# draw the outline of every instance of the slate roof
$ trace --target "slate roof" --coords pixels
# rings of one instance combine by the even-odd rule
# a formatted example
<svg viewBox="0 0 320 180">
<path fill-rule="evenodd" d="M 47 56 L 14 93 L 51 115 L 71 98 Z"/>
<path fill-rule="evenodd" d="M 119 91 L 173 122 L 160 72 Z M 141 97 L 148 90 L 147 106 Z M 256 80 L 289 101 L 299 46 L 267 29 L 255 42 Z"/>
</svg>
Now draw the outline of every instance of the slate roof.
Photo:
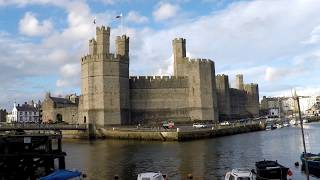
<svg viewBox="0 0 320 180">
<path fill-rule="evenodd" d="M 74 103 L 69 100 L 65 98 L 55 97 L 50 97 L 53 101 L 54 102 L 57 104 L 76 104 Z"/>
<path fill-rule="evenodd" d="M 31 105 L 27 104 L 23 104 L 20 106 L 16 106 L 17 110 L 20 111 L 32 111 L 33 112 L 38 111 L 38 109 Z"/>
</svg>

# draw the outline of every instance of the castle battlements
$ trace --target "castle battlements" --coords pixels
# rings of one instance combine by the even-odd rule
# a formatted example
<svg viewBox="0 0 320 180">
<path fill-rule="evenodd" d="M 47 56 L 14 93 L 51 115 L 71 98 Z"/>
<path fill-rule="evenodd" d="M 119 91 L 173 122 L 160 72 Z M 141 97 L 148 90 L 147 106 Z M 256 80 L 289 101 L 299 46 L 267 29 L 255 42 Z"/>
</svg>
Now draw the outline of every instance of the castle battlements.
<svg viewBox="0 0 320 180">
<path fill-rule="evenodd" d="M 186 39 L 182 38 L 177 38 L 173 39 L 174 44 L 175 43 L 180 43 L 178 42 L 182 43 L 186 43 Z"/>
<path fill-rule="evenodd" d="M 222 74 L 218 74 L 215 76 L 220 77 L 225 77 L 229 75 Z"/>
<path fill-rule="evenodd" d="M 97 54 L 93 55 L 89 54 L 86 55 L 81 58 L 81 62 L 82 64 L 86 63 L 90 61 L 94 61 L 98 59 L 104 59 L 108 61 L 118 62 L 120 61 L 124 61 L 120 59 L 118 54 L 110 53 L 108 54 Z"/>
<path fill-rule="evenodd" d="M 121 35 L 123 36 L 116 36 L 116 41 L 121 40 L 129 40 L 129 37 L 125 35 Z"/>
<path fill-rule="evenodd" d="M 194 64 L 198 63 L 205 64 L 212 64 L 213 62 L 213 61 L 209 59 L 195 58 L 186 58 L 187 62 L 190 64 Z"/>
<path fill-rule="evenodd" d="M 188 77 L 166 76 L 131 76 L 129 79 L 131 89 L 140 89 L 163 88 L 184 88 L 188 87 Z"/>
</svg>

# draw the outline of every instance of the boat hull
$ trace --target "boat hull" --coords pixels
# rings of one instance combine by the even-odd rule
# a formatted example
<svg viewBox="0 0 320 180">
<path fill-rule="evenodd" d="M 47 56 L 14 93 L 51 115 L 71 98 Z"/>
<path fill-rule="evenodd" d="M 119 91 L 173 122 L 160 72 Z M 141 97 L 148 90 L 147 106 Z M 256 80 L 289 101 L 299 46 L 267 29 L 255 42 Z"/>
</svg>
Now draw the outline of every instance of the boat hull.
<svg viewBox="0 0 320 180">
<path fill-rule="evenodd" d="M 274 179 L 278 179 L 287 180 L 287 175 L 289 170 L 290 169 L 279 164 L 275 161 L 261 161 L 256 163 L 257 176 L 256 178 L 257 180 Z"/>
<path fill-rule="evenodd" d="M 318 177 L 320 177 L 320 154 L 316 154 L 308 153 L 306 154 L 306 158 L 304 157 L 304 153 L 303 153 L 300 158 L 302 162 L 302 169 L 305 170 L 306 166 L 306 162 L 308 166 L 309 173 L 314 175 Z"/>
</svg>

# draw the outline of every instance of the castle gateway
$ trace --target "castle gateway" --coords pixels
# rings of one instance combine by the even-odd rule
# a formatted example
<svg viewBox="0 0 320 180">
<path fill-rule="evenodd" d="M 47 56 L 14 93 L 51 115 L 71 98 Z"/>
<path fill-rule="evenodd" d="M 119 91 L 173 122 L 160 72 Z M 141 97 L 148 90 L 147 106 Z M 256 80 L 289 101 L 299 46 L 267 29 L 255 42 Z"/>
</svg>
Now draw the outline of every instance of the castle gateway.
<svg viewBox="0 0 320 180">
<path fill-rule="evenodd" d="M 89 54 L 81 58 L 81 79 L 82 85 L 81 89 L 82 93 L 79 98 L 77 119 L 79 123 L 90 123 L 100 126 L 132 124 L 143 123 L 156 123 L 171 120 L 177 122 L 208 121 L 212 121 L 225 120 L 258 116 L 259 110 L 259 93 L 257 84 L 244 84 L 242 75 L 237 76 L 237 88 L 234 89 L 229 87 L 228 75 L 215 75 L 215 65 L 213 61 L 206 59 L 191 59 L 186 56 L 186 40 L 181 38 L 175 39 L 172 42 L 174 59 L 174 76 L 129 76 L 129 38 L 125 35 L 116 37 L 116 54 L 110 53 L 110 27 L 96 27 L 96 39 L 89 40 Z M 51 109 L 51 116 L 44 120 L 55 120 L 55 115 Z M 59 112 L 65 112 L 58 108 L 54 108 Z M 46 110 L 44 106 L 44 115 Z"/>
</svg>

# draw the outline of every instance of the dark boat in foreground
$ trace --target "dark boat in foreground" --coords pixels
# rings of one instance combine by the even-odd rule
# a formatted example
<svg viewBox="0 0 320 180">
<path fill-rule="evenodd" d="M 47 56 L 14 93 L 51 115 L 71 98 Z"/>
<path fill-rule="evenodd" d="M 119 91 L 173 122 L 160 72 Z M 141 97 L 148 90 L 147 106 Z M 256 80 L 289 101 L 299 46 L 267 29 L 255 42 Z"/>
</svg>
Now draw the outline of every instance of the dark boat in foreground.
<svg viewBox="0 0 320 180">
<path fill-rule="evenodd" d="M 276 161 L 267 161 L 266 160 L 262 161 L 256 162 L 255 167 L 256 165 L 256 178 L 257 180 L 274 179 L 287 180 L 287 175 L 291 176 L 292 174 L 289 168 L 285 167 L 281 165 Z"/>
<path fill-rule="evenodd" d="M 320 177 L 320 153 L 318 154 L 306 153 L 306 156 L 305 153 L 302 153 L 301 157 L 300 158 L 302 162 L 302 169 L 305 169 L 306 167 L 306 162 L 307 164 L 309 173 L 314 175 L 318 177 Z"/>
</svg>

